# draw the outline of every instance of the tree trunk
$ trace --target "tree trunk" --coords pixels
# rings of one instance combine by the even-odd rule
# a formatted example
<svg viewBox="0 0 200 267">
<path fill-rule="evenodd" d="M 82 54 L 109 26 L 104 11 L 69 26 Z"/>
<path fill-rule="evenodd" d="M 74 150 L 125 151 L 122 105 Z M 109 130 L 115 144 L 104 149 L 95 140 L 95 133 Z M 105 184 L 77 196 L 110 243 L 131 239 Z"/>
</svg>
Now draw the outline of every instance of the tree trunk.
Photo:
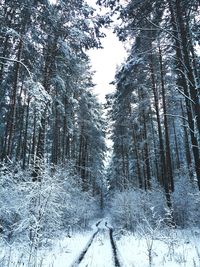
<svg viewBox="0 0 200 267">
<path fill-rule="evenodd" d="M 16 115 L 17 97 L 17 93 L 18 81 L 20 68 L 20 64 L 21 63 L 17 62 L 14 64 L 16 65 L 15 69 L 13 86 L 12 95 L 10 101 L 10 109 L 7 124 L 6 129 L 7 127 L 7 132 L 5 138 L 5 147 L 6 161 L 8 156 L 9 159 L 12 155 L 13 138 L 15 127 L 16 119 Z M 22 35 L 19 42 L 17 57 L 17 61 L 20 61 L 21 59 L 23 44 L 23 42 Z"/>
<path fill-rule="evenodd" d="M 135 150 L 136 161 L 137 171 L 138 180 L 139 188 L 142 189 L 143 187 L 143 183 L 141 173 L 140 161 L 138 148 L 137 147 L 137 142 L 135 132 L 133 128 L 132 133 L 133 139 L 133 143 Z"/>
<path fill-rule="evenodd" d="M 166 158 L 166 165 L 167 175 L 166 179 L 168 183 L 170 193 L 174 191 L 174 182 L 173 177 L 172 164 L 170 147 L 169 130 L 167 116 L 166 97 L 164 81 L 163 65 L 162 58 L 162 53 L 160 47 L 159 48 L 159 56 L 160 70 L 161 80 L 162 98 L 163 108 L 164 116 L 164 120 L 165 136 L 165 140 Z"/>
<path fill-rule="evenodd" d="M 23 170 L 24 168 L 25 170 L 27 153 L 28 139 L 28 129 L 29 117 L 30 99 L 29 96 L 27 100 L 26 113 L 25 126 L 24 139 L 23 143 L 22 156 L 23 161 L 22 166 Z"/>
<path fill-rule="evenodd" d="M 145 141 L 144 148 L 144 161 L 146 172 L 145 170 L 146 174 L 145 185 L 146 190 L 150 190 L 151 188 L 151 172 L 150 168 L 149 153 L 148 145 L 147 134 L 146 117 L 144 113 L 143 114 L 144 133 L 144 143 Z"/>
<path fill-rule="evenodd" d="M 160 162 L 161 176 L 159 180 L 160 184 L 163 185 L 164 185 L 165 181 L 164 182 L 166 175 L 167 171 L 166 170 L 165 156 L 165 152 L 163 138 L 162 129 L 161 124 L 159 107 L 158 100 L 158 95 L 156 86 L 155 77 L 153 66 L 153 59 L 151 55 L 150 67 L 151 77 L 153 96 L 154 94 L 154 103 L 156 111 L 156 116 L 158 128 L 159 144 L 160 152 L 159 150 Z"/>
<path fill-rule="evenodd" d="M 184 140 L 185 150 L 186 160 L 191 181 L 195 180 L 193 179 L 192 162 L 192 157 L 190 149 L 188 134 L 187 127 L 185 124 L 185 120 L 183 119 L 182 119 L 184 135 Z M 185 114 L 182 101 L 181 102 L 182 117 L 184 118 L 185 116 Z"/>
<path fill-rule="evenodd" d="M 159 180 L 159 170 L 157 156 L 157 150 L 156 143 L 156 139 L 154 131 L 154 128 L 152 114 L 152 110 L 151 112 L 151 119 L 150 117 L 151 124 L 152 136 L 153 142 L 154 154 L 155 170 L 154 172 L 156 176 L 157 180 L 158 182 Z M 160 158 L 160 154 L 159 152 L 159 156 Z"/>
<path fill-rule="evenodd" d="M 180 169 L 180 160 L 179 151 L 177 138 L 176 129 L 175 122 L 173 119 L 173 125 L 174 139 L 175 146 L 176 158 L 176 168 L 179 169 Z"/>
</svg>

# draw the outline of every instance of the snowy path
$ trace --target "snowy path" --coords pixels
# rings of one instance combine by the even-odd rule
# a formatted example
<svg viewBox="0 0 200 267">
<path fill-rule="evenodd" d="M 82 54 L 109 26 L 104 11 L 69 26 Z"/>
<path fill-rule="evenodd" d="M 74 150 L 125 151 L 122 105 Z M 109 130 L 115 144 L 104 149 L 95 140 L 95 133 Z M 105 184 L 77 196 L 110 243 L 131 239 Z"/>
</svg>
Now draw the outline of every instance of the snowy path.
<svg viewBox="0 0 200 267">
<path fill-rule="evenodd" d="M 142 235 L 138 232 L 133 233 L 124 231 L 123 233 L 116 230 L 114 240 L 113 237 L 113 232 L 111 227 L 105 218 L 92 227 L 93 231 L 86 231 L 74 234 L 71 238 L 65 237 L 54 242 L 51 248 L 47 247 L 38 253 L 37 266 L 44 267 L 137 267 L 149 267 L 148 246 L 149 242 L 152 240 L 153 244 L 152 249 L 151 259 L 153 263 L 152 266 L 159 267 L 200 267 L 200 229 L 187 230 L 175 229 L 172 231 L 171 229 L 167 229 L 157 232 L 154 236 L 148 235 Z M 15 246 L 11 252 L 10 247 L 4 247 L 0 246 L 0 266 L 20 267 L 29 266 L 28 261 L 28 257 L 23 257 L 22 252 L 25 246 Z M 6 264 L 8 260 L 10 264 Z"/>
<path fill-rule="evenodd" d="M 118 259 L 117 252 L 114 240 L 113 239 L 113 232 L 112 228 L 107 226 L 107 221 L 103 220 L 98 223 L 97 224 L 98 230 L 95 232 L 85 248 L 80 255 L 76 261 L 72 266 L 73 267 L 78 267 L 76 266 L 83 267 L 113 267 L 111 266 L 120 267 L 120 264 Z"/>
</svg>

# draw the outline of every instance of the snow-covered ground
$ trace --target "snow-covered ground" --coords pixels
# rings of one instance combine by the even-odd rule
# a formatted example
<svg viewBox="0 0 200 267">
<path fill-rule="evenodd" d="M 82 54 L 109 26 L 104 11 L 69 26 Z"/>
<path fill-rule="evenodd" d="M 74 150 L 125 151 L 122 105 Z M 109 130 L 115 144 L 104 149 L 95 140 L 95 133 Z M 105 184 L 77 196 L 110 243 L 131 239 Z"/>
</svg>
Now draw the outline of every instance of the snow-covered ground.
<svg viewBox="0 0 200 267">
<path fill-rule="evenodd" d="M 158 267 L 200 267 L 200 230 L 175 230 L 155 232 L 151 234 L 139 233 L 140 232 L 135 233 L 114 231 L 114 238 L 117 248 L 118 258 L 122 267 L 149 267 L 151 258 L 151 265 Z M 93 230 L 82 233 L 76 233 L 71 238 L 65 237 L 61 240 L 55 241 L 51 249 L 47 248 L 38 253 L 37 265 L 34 267 L 73 267 L 77 266 L 84 267 L 114 267 L 114 258 L 113 251 L 110 240 L 108 225 L 104 219 L 97 227 L 94 223 Z M 28 267 L 27 260 L 28 257 L 25 257 L 25 250 L 13 245 L 11 250 L 7 247 L 0 247 L 0 267 Z M 92 242 L 80 263 L 78 261 L 81 254 L 87 247 L 90 241 Z M 93 234 L 98 231 L 93 240 L 91 240 Z"/>
<path fill-rule="evenodd" d="M 167 232 L 158 233 L 154 233 L 154 235 L 144 235 L 128 233 L 124 235 L 115 235 L 120 260 L 123 263 L 122 266 L 131 267 L 147 267 L 151 266 L 162 267 L 200 267 L 200 233 L 198 230 L 194 231 L 184 230 L 171 230 Z"/>
<path fill-rule="evenodd" d="M 86 245 L 91 236 L 91 231 L 83 233 L 78 233 L 74 234 L 72 238 L 65 237 L 61 240 L 56 240 L 53 245 L 51 249 L 47 248 L 43 248 L 37 255 L 37 266 L 48 267 L 67 267 L 71 266 L 74 261 L 74 259 L 78 257 L 80 252 Z M 28 267 L 28 257 L 29 256 L 25 255 L 26 251 L 24 247 L 17 244 L 13 244 L 11 248 L 9 247 L 0 248 L 0 267 L 8 267 L 6 266 L 13 267 Z M 8 266 L 8 261 L 10 263 Z"/>
<path fill-rule="evenodd" d="M 91 237 L 92 233 L 91 232 L 88 232 L 84 233 L 79 233 L 75 234 L 72 238 L 65 238 L 61 241 L 58 241 L 57 246 L 53 248 L 50 254 L 47 250 L 45 257 L 44 255 L 44 263 L 42 267 L 51 267 L 49 266 L 58 267 L 69 267 L 73 265 L 74 261 L 79 255 L 80 253 L 87 244 Z"/>
<path fill-rule="evenodd" d="M 87 253 L 80 264 L 77 266 L 83 267 L 88 266 L 99 267 L 103 267 L 114 266 L 113 259 L 112 250 L 109 238 L 109 234 L 108 230 L 102 230 L 95 238 L 90 248 L 89 248 Z"/>
</svg>

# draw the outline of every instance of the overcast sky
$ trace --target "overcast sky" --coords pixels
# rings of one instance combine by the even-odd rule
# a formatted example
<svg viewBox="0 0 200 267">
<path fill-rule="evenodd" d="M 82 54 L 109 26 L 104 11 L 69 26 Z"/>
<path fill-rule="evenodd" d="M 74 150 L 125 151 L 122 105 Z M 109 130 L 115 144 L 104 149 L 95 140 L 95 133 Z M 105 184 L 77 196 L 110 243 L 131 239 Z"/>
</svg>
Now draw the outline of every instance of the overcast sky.
<svg viewBox="0 0 200 267">
<path fill-rule="evenodd" d="M 108 84 L 114 80 L 115 73 L 117 65 L 120 65 L 124 60 L 126 53 L 123 45 L 118 39 L 115 34 L 113 34 L 111 29 L 106 29 L 105 32 L 107 36 L 103 39 L 102 40 L 103 49 L 93 49 L 88 52 L 89 55 L 91 60 L 92 67 L 96 72 L 93 78 L 93 82 L 96 84 L 94 92 L 99 95 L 99 100 L 103 103 L 105 99 L 105 95 L 113 91 L 115 86 Z"/>
<path fill-rule="evenodd" d="M 105 29 L 106 37 L 102 39 L 102 43 L 103 49 L 93 49 L 89 50 L 88 55 L 90 56 L 92 67 L 96 72 L 93 78 L 93 81 L 96 85 L 94 91 L 98 95 L 101 102 L 104 102 L 105 98 L 105 95 L 111 92 L 116 88 L 108 83 L 113 82 L 115 74 L 117 65 L 121 65 L 125 58 L 126 54 L 123 44 L 119 41 L 115 34 L 114 34 L 112 29 Z M 86 0 L 89 5 L 93 6 L 96 10 L 102 14 L 106 12 L 106 9 L 102 8 L 101 9 L 95 4 L 96 0 Z"/>
</svg>

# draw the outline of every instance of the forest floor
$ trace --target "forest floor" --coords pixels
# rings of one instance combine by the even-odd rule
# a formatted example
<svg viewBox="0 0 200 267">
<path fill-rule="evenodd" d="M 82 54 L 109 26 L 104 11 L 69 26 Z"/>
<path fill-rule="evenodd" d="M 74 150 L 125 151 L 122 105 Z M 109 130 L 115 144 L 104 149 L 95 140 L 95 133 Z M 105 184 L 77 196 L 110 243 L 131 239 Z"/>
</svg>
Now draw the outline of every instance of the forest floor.
<svg viewBox="0 0 200 267">
<path fill-rule="evenodd" d="M 94 224 L 91 231 L 73 234 L 72 238 L 65 237 L 61 240 L 57 240 L 52 247 L 51 250 L 47 247 L 38 253 L 36 267 L 114 267 L 145 267 L 154 266 L 158 267 L 162 266 L 167 267 L 200 267 L 200 230 L 196 229 L 184 230 L 177 229 L 171 230 L 147 231 L 141 227 L 140 231 L 133 233 L 122 230 L 117 230 L 113 231 L 107 220 L 103 219 Z M 11 248 L 13 249 L 0 247 L 0 267 L 28 267 L 23 254 L 25 253 L 15 247 Z"/>
</svg>

